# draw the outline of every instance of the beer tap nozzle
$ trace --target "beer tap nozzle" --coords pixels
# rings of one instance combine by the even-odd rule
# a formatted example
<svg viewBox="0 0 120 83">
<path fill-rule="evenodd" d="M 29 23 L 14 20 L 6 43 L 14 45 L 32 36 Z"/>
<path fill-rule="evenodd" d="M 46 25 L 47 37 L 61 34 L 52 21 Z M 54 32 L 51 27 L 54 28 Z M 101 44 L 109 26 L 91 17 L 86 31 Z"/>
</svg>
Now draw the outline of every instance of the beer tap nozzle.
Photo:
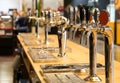
<svg viewBox="0 0 120 83">
<path fill-rule="evenodd" d="M 58 40 L 59 48 L 59 52 L 58 56 L 62 57 L 65 56 L 66 56 L 66 51 L 65 53 L 66 45 L 66 37 L 67 39 L 66 35 L 66 31 L 63 27 L 59 26 L 58 31 Z"/>
</svg>

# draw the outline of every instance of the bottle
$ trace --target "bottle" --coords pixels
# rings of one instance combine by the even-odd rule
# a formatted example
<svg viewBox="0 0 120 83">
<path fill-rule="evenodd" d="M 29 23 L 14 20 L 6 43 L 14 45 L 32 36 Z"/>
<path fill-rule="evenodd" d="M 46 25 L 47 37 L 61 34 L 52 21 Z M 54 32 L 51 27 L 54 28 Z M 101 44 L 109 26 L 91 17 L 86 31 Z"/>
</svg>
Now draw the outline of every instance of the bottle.
<svg viewBox="0 0 120 83">
<path fill-rule="evenodd" d="M 115 8 L 114 1 L 112 0 L 110 2 L 110 4 L 108 4 L 107 8 L 106 8 L 110 15 L 110 19 L 109 17 L 110 21 L 111 22 L 115 22 Z"/>
</svg>

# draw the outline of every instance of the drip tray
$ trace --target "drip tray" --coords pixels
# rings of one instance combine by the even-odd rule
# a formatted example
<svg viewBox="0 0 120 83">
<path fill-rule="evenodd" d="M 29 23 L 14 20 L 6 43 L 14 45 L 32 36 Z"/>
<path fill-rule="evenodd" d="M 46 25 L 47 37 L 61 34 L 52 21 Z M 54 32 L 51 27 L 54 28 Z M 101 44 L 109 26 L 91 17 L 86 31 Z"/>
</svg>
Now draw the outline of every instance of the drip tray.
<svg viewBox="0 0 120 83">
<path fill-rule="evenodd" d="M 77 76 L 76 74 L 72 73 L 45 73 L 44 76 L 46 78 L 44 78 L 46 82 L 47 83 L 85 83 L 85 81 Z"/>
<path fill-rule="evenodd" d="M 40 48 L 42 47 L 39 48 L 35 47 L 36 48 L 31 47 L 33 48 L 29 48 L 28 47 L 29 51 L 34 50 L 38 51 L 42 49 L 45 51 L 49 51 L 51 53 L 58 53 L 59 51 L 59 47 L 49 47 L 43 46 L 45 47 Z M 72 52 L 72 49 L 70 47 L 66 46 L 66 50 L 65 48 L 66 52 Z"/>
<path fill-rule="evenodd" d="M 34 45 L 38 45 L 46 43 L 45 42 L 45 40 L 41 39 L 34 38 L 30 37 L 32 38 L 28 37 L 23 37 L 23 41 L 25 45 L 29 46 Z M 54 42 L 54 40 L 49 38 L 48 37 L 48 42 L 51 42 L 49 43 Z M 31 40 L 32 40 L 32 41 L 31 42 Z"/>
<path fill-rule="evenodd" d="M 31 40 L 25 39 L 23 41 L 25 45 L 27 45 L 27 46 L 31 46 L 31 45 L 39 45 L 42 44 L 40 41 L 31 39 Z M 33 40 L 32 42 L 31 40 Z"/>
<path fill-rule="evenodd" d="M 71 65 L 67 64 L 69 65 L 61 65 L 63 64 L 58 65 L 60 64 L 56 65 L 57 64 L 53 65 L 42 65 L 40 66 L 42 69 L 44 73 L 48 73 L 57 72 L 78 72 L 85 73 L 89 73 L 89 64 L 85 63 L 86 64 L 69 64 Z M 105 67 L 101 64 L 98 63 L 97 66 L 97 72 L 100 72 L 98 73 L 103 74 Z"/>
<path fill-rule="evenodd" d="M 32 46 L 32 48 L 28 48 L 30 52 L 31 51 L 37 51 L 38 52 L 42 50 L 47 51 L 51 53 L 55 53 L 59 51 L 59 48 L 57 47 L 49 47 L 43 46 L 45 47 L 42 47 L 38 48 L 40 47 L 36 48 L 38 47 L 33 48 Z"/>
<path fill-rule="evenodd" d="M 29 49 L 29 51 L 28 52 L 34 62 L 46 62 L 57 61 L 57 58 L 51 53 L 50 52 L 43 49 Z"/>
</svg>

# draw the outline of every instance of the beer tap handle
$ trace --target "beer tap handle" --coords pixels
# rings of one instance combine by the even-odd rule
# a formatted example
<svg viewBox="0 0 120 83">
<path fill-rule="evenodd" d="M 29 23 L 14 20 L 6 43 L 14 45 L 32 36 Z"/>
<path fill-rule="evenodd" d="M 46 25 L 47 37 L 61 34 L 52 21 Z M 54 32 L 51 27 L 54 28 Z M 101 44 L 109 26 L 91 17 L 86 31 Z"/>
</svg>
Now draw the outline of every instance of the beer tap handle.
<svg viewBox="0 0 120 83">
<path fill-rule="evenodd" d="M 69 14 L 70 24 L 73 24 L 73 11 L 74 11 L 72 6 L 70 6 L 69 10 Z"/>
<path fill-rule="evenodd" d="M 83 8 L 80 4 L 78 7 L 79 9 L 79 13 L 80 19 L 81 25 L 84 19 L 84 15 Z"/>
<path fill-rule="evenodd" d="M 86 23 L 88 24 L 91 20 L 91 11 L 89 6 L 85 6 L 86 14 Z"/>
<path fill-rule="evenodd" d="M 100 12 L 98 8 L 93 8 L 93 12 L 92 10 L 93 14 L 93 18 L 96 25 L 100 24 L 99 23 L 99 16 Z"/>
<path fill-rule="evenodd" d="M 74 10 L 74 15 L 73 13 L 74 17 L 74 24 L 77 24 L 77 19 L 78 9 L 75 5 Z"/>
<path fill-rule="evenodd" d="M 41 17 L 45 17 L 45 12 L 43 11 L 41 11 Z"/>
<path fill-rule="evenodd" d="M 85 10 L 83 6 L 79 5 L 78 8 L 79 8 L 80 20 L 81 24 L 83 24 L 85 16 Z"/>
</svg>

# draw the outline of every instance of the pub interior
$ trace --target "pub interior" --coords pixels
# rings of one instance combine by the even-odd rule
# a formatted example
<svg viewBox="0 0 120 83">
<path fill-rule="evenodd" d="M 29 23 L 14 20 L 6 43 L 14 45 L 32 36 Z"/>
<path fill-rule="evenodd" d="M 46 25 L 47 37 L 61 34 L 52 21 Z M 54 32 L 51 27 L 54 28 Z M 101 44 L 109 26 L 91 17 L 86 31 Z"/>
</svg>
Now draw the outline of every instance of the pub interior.
<svg viewBox="0 0 120 83">
<path fill-rule="evenodd" d="M 119 27 L 120 27 L 120 0 L 2 0 L 0 3 L 0 83 L 119 83 L 120 81 L 120 74 L 119 76 L 120 70 L 120 31 Z"/>
</svg>

